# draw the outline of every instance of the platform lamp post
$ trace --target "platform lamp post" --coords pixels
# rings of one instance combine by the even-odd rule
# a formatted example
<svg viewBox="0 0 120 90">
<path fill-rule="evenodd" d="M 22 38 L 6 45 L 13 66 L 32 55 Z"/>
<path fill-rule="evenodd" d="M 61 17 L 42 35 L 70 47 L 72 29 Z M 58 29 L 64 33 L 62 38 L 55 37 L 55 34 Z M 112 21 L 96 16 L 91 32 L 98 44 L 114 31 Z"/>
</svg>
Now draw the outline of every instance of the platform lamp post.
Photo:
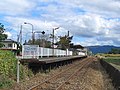
<svg viewBox="0 0 120 90">
<path fill-rule="evenodd" d="M 58 27 L 54 28 L 53 27 L 53 32 L 52 33 L 53 37 L 52 42 L 52 49 L 53 47 L 52 52 L 53 57 L 54 55 L 54 39 L 55 39 L 54 35 L 54 31 L 60 28 Z"/>
<path fill-rule="evenodd" d="M 35 33 L 42 33 L 44 36 L 45 32 L 45 31 L 40 32 L 42 31 L 35 31 L 33 34 L 35 40 Z M 43 46 L 44 48 L 44 45 Z"/>
<path fill-rule="evenodd" d="M 33 24 L 25 22 L 24 23 L 24 24 L 28 24 L 32 26 L 32 44 L 34 44 L 34 35 L 33 31 L 34 29 Z"/>
</svg>

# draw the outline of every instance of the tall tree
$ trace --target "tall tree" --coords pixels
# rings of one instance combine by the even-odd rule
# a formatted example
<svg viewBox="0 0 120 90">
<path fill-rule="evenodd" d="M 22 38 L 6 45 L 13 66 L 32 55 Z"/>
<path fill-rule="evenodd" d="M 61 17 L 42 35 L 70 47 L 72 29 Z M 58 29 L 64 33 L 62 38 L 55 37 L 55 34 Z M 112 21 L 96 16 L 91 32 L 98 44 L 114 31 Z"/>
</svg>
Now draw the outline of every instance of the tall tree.
<svg viewBox="0 0 120 90">
<path fill-rule="evenodd" d="M 64 49 L 69 48 L 72 40 L 73 36 L 70 37 L 67 35 L 63 36 L 60 36 L 60 40 L 57 42 L 58 46 L 58 48 Z"/>
<path fill-rule="evenodd" d="M 0 24 L 0 46 L 1 48 L 4 44 L 1 42 L 6 39 L 7 39 L 7 35 L 5 33 L 4 35 L 5 28 L 4 30 L 4 26 L 1 22 Z"/>
</svg>

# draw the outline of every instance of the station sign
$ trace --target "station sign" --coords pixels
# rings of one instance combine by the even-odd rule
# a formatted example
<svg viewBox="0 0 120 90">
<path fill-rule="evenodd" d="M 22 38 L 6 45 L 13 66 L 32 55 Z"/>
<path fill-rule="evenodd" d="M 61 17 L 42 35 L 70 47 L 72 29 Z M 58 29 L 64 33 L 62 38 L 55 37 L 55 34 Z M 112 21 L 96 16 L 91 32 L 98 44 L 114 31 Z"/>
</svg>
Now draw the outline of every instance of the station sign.
<svg viewBox="0 0 120 90">
<path fill-rule="evenodd" d="M 22 55 L 24 59 L 25 57 L 28 58 L 38 58 L 39 56 L 39 45 L 23 45 L 22 50 Z"/>
</svg>

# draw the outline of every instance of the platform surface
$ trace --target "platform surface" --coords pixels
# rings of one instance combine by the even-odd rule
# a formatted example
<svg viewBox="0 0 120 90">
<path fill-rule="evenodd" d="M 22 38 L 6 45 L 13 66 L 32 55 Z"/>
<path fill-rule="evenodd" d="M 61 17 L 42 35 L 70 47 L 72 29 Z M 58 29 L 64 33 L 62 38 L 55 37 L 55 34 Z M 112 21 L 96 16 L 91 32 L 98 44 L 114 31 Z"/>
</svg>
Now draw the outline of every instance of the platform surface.
<svg viewBox="0 0 120 90">
<path fill-rule="evenodd" d="M 68 60 L 80 58 L 87 57 L 85 56 L 68 56 L 66 57 L 45 57 L 38 59 L 31 58 L 27 59 L 21 59 L 20 62 L 25 63 L 23 62 L 30 63 L 45 63 L 45 64 L 57 62 Z"/>
</svg>

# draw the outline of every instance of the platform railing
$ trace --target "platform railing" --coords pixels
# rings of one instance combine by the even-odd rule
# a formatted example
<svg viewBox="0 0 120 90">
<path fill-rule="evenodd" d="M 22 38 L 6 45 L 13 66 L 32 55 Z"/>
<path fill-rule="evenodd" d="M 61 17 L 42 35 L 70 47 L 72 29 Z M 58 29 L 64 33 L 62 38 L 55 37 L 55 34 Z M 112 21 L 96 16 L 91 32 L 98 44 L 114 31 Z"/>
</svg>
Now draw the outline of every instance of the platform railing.
<svg viewBox="0 0 120 90">
<path fill-rule="evenodd" d="M 55 56 L 53 57 L 67 56 L 72 56 L 73 54 L 73 52 L 68 50 L 69 49 L 64 50 L 56 49 L 54 49 L 54 54 L 53 56 L 53 51 L 52 53 L 53 49 L 49 48 L 46 48 L 40 47 L 37 45 L 23 45 L 22 52 L 22 58 L 37 58 L 37 59 L 45 57 L 50 57 Z"/>
<path fill-rule="evenodd" d="M 42 56 L 47 56 L 48 57 L 53 56 L 52 49 L 53 51 L 53 49 L 49 48 L 47 48 L 39 47 L 39 56 L 44 57 Z M 61 56 L 71 56 L 72 55 L 72 51 L 66 50 L 54 49 L 54 53 L 54 56 L 58 56 L 56 57 Z"/>
</svg>

